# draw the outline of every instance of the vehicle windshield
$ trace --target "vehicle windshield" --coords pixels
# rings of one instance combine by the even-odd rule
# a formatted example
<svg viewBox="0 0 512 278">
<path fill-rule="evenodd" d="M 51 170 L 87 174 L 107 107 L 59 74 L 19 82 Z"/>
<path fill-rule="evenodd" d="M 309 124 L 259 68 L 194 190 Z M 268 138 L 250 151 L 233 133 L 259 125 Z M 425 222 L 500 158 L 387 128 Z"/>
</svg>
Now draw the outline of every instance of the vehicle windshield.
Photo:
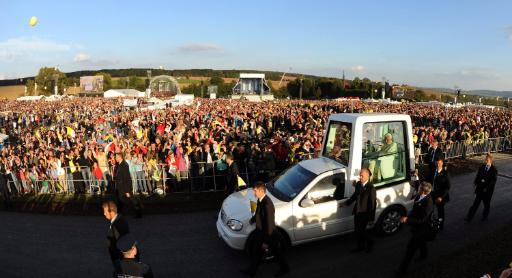
<svg viewBox="0 0 512 278">
<path fill-rule="evenodd" d="M 331 158 L 344 165 L 348 165 L 349 161 L 350 153 L 350 148 L 352 127 L 351 123 L 347 123 L 335 121 L 330 121 L 326 137 L 327 135 L 323 152 L 323 156 Z"/>
<path fill-rule="evenodd" d="M 281 200 L 287 202 L 293 200 L 316 176 L 314 173 L 307 170 L 299 165 L 295 165 L 287 170 L 280 176 L 269 184 L 268 189 L 272 195 Z"/>
</svg>

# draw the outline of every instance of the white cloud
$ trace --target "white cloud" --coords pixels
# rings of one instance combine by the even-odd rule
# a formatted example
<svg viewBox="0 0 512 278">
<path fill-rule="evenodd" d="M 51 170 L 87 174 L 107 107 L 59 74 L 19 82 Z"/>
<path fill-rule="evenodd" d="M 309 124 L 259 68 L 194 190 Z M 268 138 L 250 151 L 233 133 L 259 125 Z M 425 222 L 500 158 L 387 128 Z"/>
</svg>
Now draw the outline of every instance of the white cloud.
<svg viewBox="0 0 512 278">
<path fill-rule="evenodd" d="M 464 69 L 459 72 L 458 72 L 453 75 L 459 75 L 464 78 L 476 79 L 487 80 L 499 78 L 499 74 L 498 74 L 494 71 L 491 69 L 485 69 L 481 68 L 483 69 Z"/>
<path fill-rule="evenodd" d="M 215 53 L 221 53 L 225 50 L 222 47 L 215 44 L 203 43 L 196 43 L 194 44 L 189 44 L 178 47 L 178 51 L 184 53 L 204 53 L 208 52 Z"/>
<path fill-rule="evenodd" d="M 351 67 L 351 70 L 355 72 L 363 72 L 365 69 L 366 68 L 362 65 L 358 65 Z"/>
<path fill-rule="evenodd" d="M 80 46 L 69 43 L 63 43 L 52 41 L 52 40 L 35 37 L 20 37 L 16 38 L 10 38 L 4 41 L 0 41 L 0 61 L 13 61 L 20 57 L 31 56 L 43 53 L 53 53 L 66 52 L 71 50 L 75 48 L 80 48 Z"/>
<path fill-rule="evenodd" d="M 88 61 L 90 61 L 91 57 L 88 55 L 84 53 L 80 53 L 76 54 L 73 60 L 75 62 L 80 63 Z"/>
<path fill-rule="evenodd" d="M 512 26 L 509 26 L 505 28 L 505 34 L 509 40 L 512 40 Z"/>
</svg>

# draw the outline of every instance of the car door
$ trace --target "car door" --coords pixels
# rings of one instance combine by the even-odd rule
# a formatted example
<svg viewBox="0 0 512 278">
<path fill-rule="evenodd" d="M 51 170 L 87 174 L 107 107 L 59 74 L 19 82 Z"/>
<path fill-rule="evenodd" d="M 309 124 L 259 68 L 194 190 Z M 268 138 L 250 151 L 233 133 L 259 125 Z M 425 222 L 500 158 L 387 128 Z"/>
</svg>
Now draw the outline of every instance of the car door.
<svg viewBox="0 0 512 278">
<path fill-rule="evenodd" d="M 296 240 L 306 240 L 314 238 L 338 234 L 349 228 L 347 224 L 347 217 L 351 215 L 349 208 L 338 208 L 338 202 L 334 197 L 337 185 L 343 193 L 344 191 L 344 175 L 330 172 L 318 180 L 294 207 L 294 215 L 296 219 L 294 229 L 294 233 Z M 306 206 L 302 200 L 308 199 L 313 202 Z"/>
</svg>

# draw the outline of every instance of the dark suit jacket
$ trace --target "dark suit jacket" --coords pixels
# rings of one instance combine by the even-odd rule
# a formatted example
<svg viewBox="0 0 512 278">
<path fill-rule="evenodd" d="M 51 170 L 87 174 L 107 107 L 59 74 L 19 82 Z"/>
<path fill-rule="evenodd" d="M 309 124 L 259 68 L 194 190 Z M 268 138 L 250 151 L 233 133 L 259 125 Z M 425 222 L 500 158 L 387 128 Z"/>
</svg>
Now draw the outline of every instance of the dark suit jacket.
<svg viewBox="0 0 512 278">
<path fill-rule="evenodd" d="M 425 157 L 425 162 L 431 166 L 432 167 L 436 166 L 435 165 L 435 163 L 438 159 L 443 158 L 443 153 L 439 147 L 435 150 L 433 148 L 429 148 L 427 155 L 426 159 Z"/>
<path fill-rule="evenodd" d="M 256 222 L 256 229 L 258 233 L 262 236 L 263 242 L 269 242 L 272 238 L 276 229 L 275 224 L 275 209 L 272 200 L 267 196 L 265 196 L 260 203 L 259 199 L 257 205 L 255 214 L 251 220 L 252 223 Z"/>
<path fill-rule="evenodd" d="M 124 217 L 120 214 L 118 214 L 115 220 L 109 227 L 107 231 L 108 247 L 111 258 L 114 262 L 122 258 L 122 253 L 117 247 L 117 240 L 122 236 L 129 233 L 129 228 L 128 223 Z"/>
<path fill-rule="evenodd" d="M 118 190 L 119 194 L 132 193 L 132 181 L 131 176 L 129 170 L 129 166 L 128 164 L 124 159 L 121 163 L 117 164 L 114 170 L 114 178 L 115 188 Z"/>
<path fill-rule="evenodd" d="M 0 163 L 0 190 L 8 189 L 7 188 L 7 183 L 6 170 L 3 164 Z"/>
<path fill-rule="evenodd" d="M 369 221 L 375 221 L 376 201 L 376 190 L 373 185 L 369 180 L 364 187 L 364 189 L 360 181 L 355 184 L 355 191 L 349 199 L 345 203 L 347 206 L 350 205 L 354 202 L 356 202 L 353 209 L 353 214 L 367 213 Z"/>
<path fill-rule="evenodd" d="M 491 165 L 489 169 L 486 171 L 485 169 L 487 164 L 483 164 L 479 169 L 475 178 L 474 183 L 476 186 L 475 193 L 478 194 L 482 194 L 490 196 L 492 196 L 497 178 L 497 170 L 495 166 Z"/>
<path fill-rule="evenodd" d="M 411 231 L 413 234 L 413 236 L 423 236 L 428 229 L 428 226 L 431 215 L 434 209 L 432 198 L 429 194 L 420 201 L 417 200 L 421 199 L 419 195 L 415 197 L 413 207 L 408 216 L 407 224 L 411 225 Z"/>
<path fill-rule="evenodd" d="M 439 197 L 443 198 L 443 203 L 447 202 L 450 200 L 449 191 L 451 184 L 446 170 L 443 169 L 440 173 L 436 174 L 437 170 L 434 170 L 430 177 L 429 181 L 433 186 L 433 190 L 431 194 L 434 200 Z"/>
<path fill-rule="evenodd" d="M 115 269 L 114 278 L 123 278 L 129 275 L 129 277 L 135 277 L 152 278 L 154 277 L 151 269 L 149 265 L 139 262 L 135 259 L 128 259 L 124 258 L 115 262 Z"/>
<path fill-rule="evenodd" d="M 239 171 L 236 162 L 234 162 L 228 167 L 227 176 L 227 191 L 229 192 L 233 192 L 237 190 L 238 188 L 238 179 Z"/>
</svg>

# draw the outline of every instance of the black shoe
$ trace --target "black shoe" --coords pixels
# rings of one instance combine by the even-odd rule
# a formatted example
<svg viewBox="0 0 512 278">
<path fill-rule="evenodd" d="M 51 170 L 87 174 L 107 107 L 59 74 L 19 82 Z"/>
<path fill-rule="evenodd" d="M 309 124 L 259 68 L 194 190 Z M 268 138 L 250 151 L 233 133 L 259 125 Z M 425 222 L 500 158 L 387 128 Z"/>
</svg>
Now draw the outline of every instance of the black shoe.
<svg viewBox="0 0 512 278">
<path fill-rule="evenodd" d="M 356 253 L 361 252 L 365 250 L 365 248 L 359 247 L 353 249 L 349 252 L 354 253 Z"/>
<path fill-rule="evenodd" d="M 464 222 L 468 224 L 471 222 L 471 219 L 466 217 L 465 219 L 464 217 Z"/>
<path fill-rule="evenodd" d="M 276 277 L 280 277 L 284 276 L 290 272 L 291 271 L 287 268 L 288 269 L 281 269 L 273 276 Z"/>
<path fill-rule="evenodd" d="M 418 263 L 426 260 L 427 258 L 427 256 L 421 256 L 414 259 L 415 264 L 416 263 Z"/>
<path fill-rule="evenodd" d="M 394 277 L 396 278 L 400 278 L 405 277 L 406 273 L 406 270 L 403 269 L 399 269 L 394 272 Z"/>
<path fill-rule="evenodd" d="M 365 250 L 366 253 L 371 253 L 373 250 L 374 245 L 373 241 L 370 241 L 370 243 L 369 241 Z"/>
<path fill-rule="evenodd" d="M 248 276 L 253 277 L 256 275 L 256 270 L 250 269 L 250 268 L 248 269 L 244 269 L 240 270 L 241 273 Z"/>
<path fill-rule="evenodd" d="M 487 217 L 485 217 L 481 219 L 481 222 L 483 222 L 487 221 Z"/>
</svg>

